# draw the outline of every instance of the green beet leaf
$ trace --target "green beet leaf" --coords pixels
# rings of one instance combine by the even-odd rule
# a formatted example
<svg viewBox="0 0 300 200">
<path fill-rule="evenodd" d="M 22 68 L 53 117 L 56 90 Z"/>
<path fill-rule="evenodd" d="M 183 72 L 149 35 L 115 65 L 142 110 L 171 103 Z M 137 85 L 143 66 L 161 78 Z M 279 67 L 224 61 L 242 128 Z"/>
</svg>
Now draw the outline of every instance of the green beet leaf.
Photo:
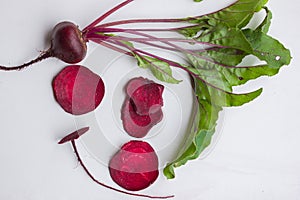
<svg viewBox="0 0 300 200">
<path fill-rule="evenodd" d="M 163 61 L 159 60 L 158 59 L 146 56 L 140 57 L 142 56 L 135 55 L 136 58 L 138 62 L 138 66 L 139 66 L 142 68 L 148 68 L 157 79 L 164 82 L 170 83 L 174 83 L 176 84 L 181 82 L 181 81 L 174 78 L 172 74 L 172 70 L 169 64 Z"/>
<path fill-rule="evenodd" d="M 227 24 L 230 27 L 243 27 L 247 24 L 248 24 L 254 13 L 262 9 L 262 7 L 266 4 L 268 0 L 239 0 L 227 7 L 216 12 L 208 14 L 190 18 L 186 18 L 192 23 L 202 23 L 204 20 L 208 20 L 213 22 L 214 23 L 222 22 Z"/>
<path fill-rule="evenodd" d="M 210 95 L 207 86 L 203 83 L 197 79 L 193 79 L 196 83 L 197 87 L 195 91 L 195 102 L 197 102 L 191 128 L 187 131 L 187 138 L 181 146 L 176 158 L 165 167 L 163 171 L 164 175 L 169 179 L 175 178 L 174 168 L 179 167 L 185 164 L 190 160 L 198 158 L 205 148 L 209 146 L 213 135 L 214 134 L 219 112 L 222 110 L 222 107 L 211 104 L 209 99 Z"/>
<path fill-rule="evenodd" d="M 263 21 L 263 22 L 255 29 L 264 33 L 267 33 L 269 30 L 271 24 L 272 16 L 273 18 L 272 13 L 267 7 L 264 7 L 264 9 L 266 13 L 266 15 Z"/>
<path fill-rule="evenodd" d="M 280 68 L 281 66 L 289 64 L 291 59 L 290 51 L 283 46 L 279 41 L 273 38 L 265 33 L 261 31 L 257 30 L 245 29 L 247 30 L 243 30 L 243 32 L 247 39 L 250 43 L 252 47 L 253 51 L 253 55 L 257 56 L 260 60 L 266 61 L 269 66 L 275 68 Z"/>
<path fill-rule="evenodd" d="M 201 42 L 205 42 L 209 44 L 213 44 L 217 47 L 222 48 L 232 48 L 242 50 L 246 52 L 250 53 L 252 50 L 251 46 L 247 39 L 241 30 L 237 28 L 229 27 L 225 24 L 221 23 L 219 23 L 214 26 L 212 26 L 201 33 L 201 35 L 195 39 Z"/>
</svg>

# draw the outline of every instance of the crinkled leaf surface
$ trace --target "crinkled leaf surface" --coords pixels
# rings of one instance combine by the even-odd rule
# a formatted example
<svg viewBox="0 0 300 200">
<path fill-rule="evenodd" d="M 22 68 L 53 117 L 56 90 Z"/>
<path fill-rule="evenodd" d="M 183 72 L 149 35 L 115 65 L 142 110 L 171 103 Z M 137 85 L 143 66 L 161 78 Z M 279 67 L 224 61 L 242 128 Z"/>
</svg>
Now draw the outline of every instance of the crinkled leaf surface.
<svg viewBox="0 0 300 200">
<path fill-rule="evenodd" d="M 242 29 L 249 21 L 255 12 L 261 9 L 267 1 L 261 0 L 245 1 L 247 0 L 241 0 L 219 12 L 199 17 L 198 24 L 208 19 L 216 23 L 210 23 L 210 27 L 205 27 L 197 40 L 220 46 L 216 47 L 211 47 L 202 52 L 186 55 L 190 62 L 190 66 L 185 66 L 193 75 L 195 86 L 195 98 L 198 105 L 193 118 L 193 124 L 187 133 L 186 139 L 182 144 L 176 158 L 164 168 L 164 175 L 170 179 L 175 177 L 175 168 L 183 165 L 190 160 L 196 159 L 210 143 L 216 127 L 219 113 L 223 107 L 240 106 L 253 100 L 261 94 L 262 88 L 249 93 L 237 94 L 233 93 L 233 87 L 244 84 L 248 81 L 263 76 L 272 76 L 278 73 L 280 68 L 284 65 L 289 65 L 291 57 L 289 50 L 284 47 L 280 42 L 267 34 L 270 24 L 272 16 L 271 12 L 266 8 L 267 15 L 261 24 L 255 30 L 247 29 Z M 249 66 L 238 66 L 247 55 L 253 55 L 266 63 Z M 193 29 L 188 33 L 192 36 Z"/>
<path fill-rule="evenodd" d="M 201 42 L 205 42 L 211 44 L 216 45 L 216 47 L 231 48 L 242 50 L 246 52 L 250 52 L 252 51 L 251 46 L 247 39 L 244 35 L 242 31 L 239 29 L 234 27 L 230 27 L 223 23 L 219 23 L 214 26 L 212 26 L 201 33 L 201 35 L 195 39 Z"/>
<path fill-rule="evenodd" d="M 257 56 L 260 59 L 267 62 L 267 63 L 270 67 L 279 68 L 283 65 L 285 65 L 289 64 L 291 58 L 290 53 L 290 51 L 283 46 L 279 41 L 273 38 L 265 33 L 258 30 L 245 29 L 243 32 L 246 37 L 250 43 L 252 47 L 253 51 L 253 55 Z"/>
<path fill-rule="evenodd" d="M 244 27 L 250 20 L 255 12 L 260 10 L 267 2 L 269 0 L 240 0 L 227 7 L 216 12 L 196 17 L 190 18 L 190 22 L 193 23 L 202 23 L 203 20 L 206 20 L 211 21 L 215 23 L 215 21 L 220 22 L 226 23 L 228 26 L 233 27 Z"/>
<path fill-rule="evenodd" d="M 139 66 L 142 68 L 149 68 L 154 76 L 159 80 L 162 81 L 169 83 L 178 83 L 182 81 L 175 79 L 172 75 L 172 70 L 169 64 L 165 62 L 159 60 L 155 58 L 152 58 L 147 56 L 141 57 L 137 55 L 135 55 L 136 58 L 138 62 L 138 66 Z"/>
</svg>

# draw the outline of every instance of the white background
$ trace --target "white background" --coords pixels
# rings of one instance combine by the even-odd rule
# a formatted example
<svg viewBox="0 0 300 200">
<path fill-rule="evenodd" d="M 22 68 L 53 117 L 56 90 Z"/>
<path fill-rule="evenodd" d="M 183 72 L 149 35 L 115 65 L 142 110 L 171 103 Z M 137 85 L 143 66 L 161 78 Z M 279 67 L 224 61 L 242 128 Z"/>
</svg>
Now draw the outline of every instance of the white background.
<svg viewBox="0 0 300 200">
<path fill-rule="evenodd" d="M 287 67 L 283 67 L 278 76 L 256 80 L 245 87 L 248 90 L 264 86 L 264 92 L 258 99 L 242 107 L 226 109 L 224 113 L 225 119 L 220 126 L 221 136 L 213 151 L 203 159 L 190 162 L 185 166 L 176 170 L 176 179 L 167 181 L 161 174 L 158 180 L 149 188 L 139 193 L 160 195 L 175 194 L 177 199 L 218 200 L 279 200 L 283 199 L 300 200 L 300 143 L 299 120 L 300 80 L 298 76 L 300 72 L 298 55 L 300 51 L 298 20 L 300 16 L 299 9 L 292 1 L 271 0 L 268 4 L 274 15 L 270 33 L 273 37 L 277 38 L 291 50 L 293 58 L 292 63 Z M 52 78 L 66 65 L 55 59 L 49 59 L 21 72 L 0 72 L 0 199 L 13 200 L 46 200 L 54 199 L 59 200 L 140 199 L 127 197 L 101 187 L 92 182 L 78 165 L 69 144 L 61 146 L 56 144 L 59 139 L 76 128 L 74 118 L 62 110 L 56 103 L 53 97 L 51 85 Z M 62 0 L 43 1 L 33 0 L 22 1 L 18 0 L 0 1 L 0 63 L 7 65 L 19 64 L 36 56 L 39 50 L 46 49 L 48 33 L 57 22 L 67 20 L 75 22 L 82 28 L 108 9 L 120 2 L 115 0 L 86 0 L 82 1 Z M 184 17 L 208 12 L 229 4 L 229 0 L 219 3 L 215 0 L 206 0 L 198 5 L 190 0 L 158 0 L 146 1 L 140 0 L 133 3 L 111 17 L 110 20 L 132 17 Z M 117 186 L 110 180 L 107 172 L 100 172 L 97 178 L 111 185 Z"/>
</svg>

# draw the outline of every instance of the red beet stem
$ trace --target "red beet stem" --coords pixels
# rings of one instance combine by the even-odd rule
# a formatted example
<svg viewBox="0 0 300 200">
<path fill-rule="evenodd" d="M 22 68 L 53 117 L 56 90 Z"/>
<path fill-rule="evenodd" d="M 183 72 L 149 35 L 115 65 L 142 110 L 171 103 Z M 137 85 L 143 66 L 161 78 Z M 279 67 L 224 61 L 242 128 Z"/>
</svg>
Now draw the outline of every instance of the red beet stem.
<svg viewBox="0 0 300 200">
<path fill-rule="evenodd" d="M 102 21 L 109 16 L 121 8 L 133 1 L 134 0 L 127 0 L 114 7 L 102 15 L 86 27 L 84 28 L 82 32 L 84 33 L 85 32 L 92 28 Z"/>
<path fill-rule="evenodd" d="M 191 20 L 194 19 L 200 18 L 206 15 L 213 14 L 218 12 L 221 10 L 218 10 L 207 14 L 196 16 L 186 18 L 182 18 L 158 19 L 135 19 L 123 20 L 111 22 L 105 23 L 99 26 L 103 27 L 106 27 L 120 25 L 129 24 L 146 23 L 172 23 L 185 22 L 190 23 Z M 224 9 L 228 8 L 233 5 L 237 3 L 239 1 L 237 0 L 236 1 L 222 9 Z"/>
<path fill-rule="evenodd" d="M 85 127 L 83 128 L 82 128 L 71 133 L 66 136 L 59 141 L 58 144 L 62 144 L 68 142 L 72 140 L 78 139 L 78 138 L 89 130 L 89 127 Z"/>
<path fill-rule="evenodd" d="M 155 55 L 145 51 L 139 49 L 133 48 L 120 42 L 107 40 L 107 42 L 112 43 L 112 44 L 124 47 L 128 49 L 135 54 L 142 58 L 143 58 L 151 64 L 151 62 L 146 58 L 142 55 L 142 54 L 150 56 L 153 58 L 160 60 L 167 63 L 171 66 L 176 67 L 183 70 L 187 72 L 191 75 L 195 77 L 204 83 L 216 89 L 225 93 L 231 94 L 233 93 L 228 92 L 209 83 L 205 80 L 199 75 L 179 64 L 171 60 L 166 59 Z"/>
<path fill-rule="evenodd" d="M 99 181 L 95 178 L 93 176 L 88 170 L 86 166 L 84 164 L 80 156 L 76 146 L 75 140 L 71 140 L 71 143 L 74 150 L 75 155 L 76 154 L 78 161 L 83 168 L 84 170 L 91 179 L 98 184 L 104 187 L 112 190 L 118 192 L 129 195 L 134 196 L 149 198 L 154 199 L 164 199 L 173 198 L 174 196 L 175 195 L 165 196 L 160 196 L 162 197 L 146 195 L 133 193 L 128 192 L 114 188 L 111 186 L 105 184 Z"/>
<path fill-rule="evenodd" d="M 0 70 L 6 71 L 10 71 L 21 70 L 33 64 L 41 61 L 47 58 L 52 57 L 53 57 L 52 52 L 50 49 L 49 50 L 42 52 L 37 58 L 30 61 L 21 65 L 12 67 L 2 66 L 0 66 Z"/>
<path fill-rule="evenodd" d="M 112 26 L 128 24 L 141 23 L 173 23 L 184 22 L 184 20 L 182 19 L 130 19 L 128 20 L 123 20 L 111 22 L 105 23 L 101 25 L 98 26 L 101 27 L 108 27 Z"/>
<path fill-rule="evenodd" d="M 92 38 L 94 39 L 89 39 L 92 41 L 103 46 L 118 52 L 121 53 L 125 54 L 129 56 L 135 56 L 132 53 L 132 52 L 127 51 L 112 45 L 108 43 L 101 39 L 97 38 Z"/>
</svg>

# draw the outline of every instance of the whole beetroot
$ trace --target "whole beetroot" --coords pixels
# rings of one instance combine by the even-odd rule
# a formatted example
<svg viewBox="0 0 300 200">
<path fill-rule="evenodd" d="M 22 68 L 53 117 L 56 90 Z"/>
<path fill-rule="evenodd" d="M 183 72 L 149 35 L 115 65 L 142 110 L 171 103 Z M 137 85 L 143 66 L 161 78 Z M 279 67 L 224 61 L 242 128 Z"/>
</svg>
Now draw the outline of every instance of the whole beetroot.
<svg viewBox="0 0 300 200">
<path fill-rule="evenodd" d="M 72 64 L 77 63 L 83 60 L 86 55 L 87 51 L 86 40 L 85 42 L 83 38 L 81 32 L 76 25 L 70 22 L 65 21 L 59 23 L 53 28 L 51 36 L 51 46 L 49 51 L 52 56 L 57 58 L 67 63 Z"/>
</svg>

